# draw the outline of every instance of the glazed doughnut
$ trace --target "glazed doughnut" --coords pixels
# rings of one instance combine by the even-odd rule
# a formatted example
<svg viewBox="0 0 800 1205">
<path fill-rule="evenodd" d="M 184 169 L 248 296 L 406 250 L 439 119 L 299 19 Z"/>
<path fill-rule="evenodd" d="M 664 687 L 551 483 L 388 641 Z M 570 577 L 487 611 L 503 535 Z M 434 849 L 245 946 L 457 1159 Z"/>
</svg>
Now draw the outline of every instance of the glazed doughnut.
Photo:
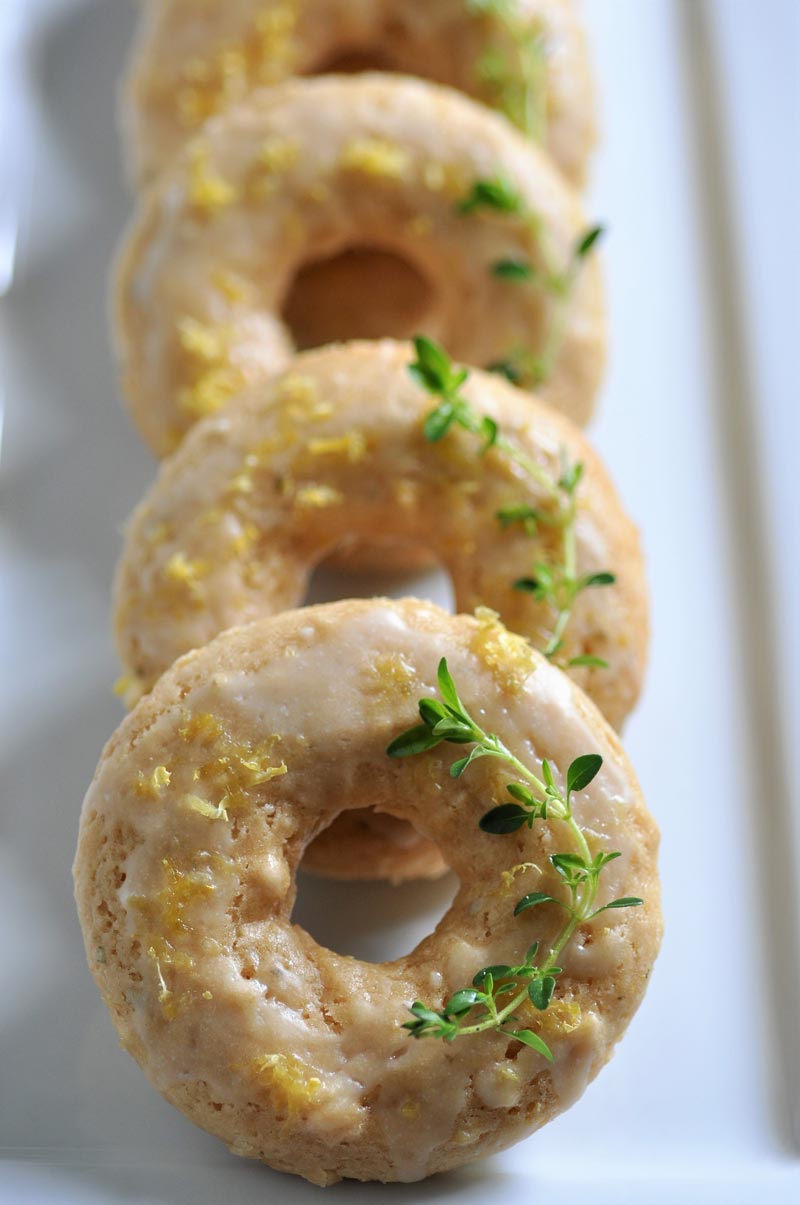
<svg viewBox="0 0 800 1205">
<path fill-rule="evenodd" d="M 353 337 L 409 336 L 421 330 L 446 345 L 454 357 L 485 367 L 522 349 L 539 354 L 551 335 L 557 313 L 559 336 L 551 372 L 540 391 L 542 398 L 582 423 L 589 415 L 604 361 L 604 319 L 599 267 L 593 256 L 582 265 L 566 303 L 538 283 L 503 280 L 493 270 L 498 261 L 522 257 L 547 274 L 553 263 L 567 266 L 586 227 L 580 205 L 546 158 L 505 120 L 458 93 L 416 80 L 371 74 L 292 81 L 257 93 L 210 123 L 147 197 L 120 255 L 117 289 L 117 343 L 125 391 L 136 423 L 156 455 L 171 451 L 194 420 L 219 409 L 245 386 L 286 365 L 293 341 L 307 347 Z M 535 223 L 515 213 L 459 210 L 477 182 L 499 176 L 508 182 Z"/>
<path fill-rule="evenodd" d="M 124 668 L 145 690 L 180 654 L 205 643 L 223 629 L 300 605 L 315 566 L 332 552 L 365 540 L 391 564 L 395 546 L 423 547 L 451 575 L 458 612 L 490 607 L 513 629 L 543 648 L 553 621 L 548 605 L 512 587 L 536 561 L 547 559 L 554 542 L 553 530 L 542 526 L 535 540 L 519 525 L 502 531 L 495 515 L 501 507 L 519 502 L 546 509 L 544 490 L 497 447 L 483 454 L 476 438 L 454 427 L 440 443 L 426 441 L 422 424 L 434 403 L 408 371 L 414 354 L 407 345 L 386 340 L 320 348 L 297 356 L 288 372 L 253 389 L 224 414 L 201 421 L 169 460 L 129 523 L 115 586 L 116 633 Z M 563 660 L 591 653 L 607 661 L 609 669 L 576 667 L 571 672 L 612 724 L 619 727 L 639 696 L 647 643 L 646 589 L 638 538 L 597 455 L 575 425 L 499 377 L 474 370 L 463 392 L 478 412 L 494 418 L 503 433 L 557 478 L 561 453 L 584 464 L 577 535 L 577 573 L 614 571 L 616 584 L 579 595 L 564 637 Z"/>
<path fill-rule="evenodd" d="M 543 648 L 553 620 L 549 607 L 512 587 L 529 566 L 549 554 L 552 529 L 542 528 L 535 542 L 519 527 L 501 532 L 495 511 L 510 503 L 542 504 L 541 489 L 498 449 L 481 456 L 475 437 L 454 430 L 440 443 L 428 443 L 422 428 L 432 400 L 409 375 L 409 347 L 385 341 L 318 349 L 298 356 L 287 375 L 255 389 L 226 414 L 201 421 L 169 460 L 129 524 L 115 587 L 115 632 L 133 699 L 181 654 L 205 643 L 223 629 L 302 604 L 314 566 L 327 556 L 367 542 L 376 563 L 383 549 L 385 566 L 421 546 L 451 575 L 457 611 L 483 607 L 481 628 L 487 654 L 502 657 L 506 638 L 493 613 Z M 496 376 L 474 371 L 463 392 L 479 412 L 494 417 L 503 432 L 557 476 L 561 451 L 585 464 L 577 529 L 578 573 L 614 570 L 616 584 L 579 595 L 564 638 L 563 660 L 592 653 L 608 662 L 608 669 L 576 667 L 569 671 L 617 727 L 637 700 L 648 647 L 646 590 L 637 532 L 625 514 L 597 455 L 574 425 Z M 402 878 L 439 875 L 444 868 L 438 851 L 396 821 L 350 812 L 310 848 L 306 867 L 329 876 Z M 387 682 L 402 685 L 402 664 L 383 667 Z"/>
<path fill-rule="evenodd" d="M 597 710 L 567 678 L 537 655 L 521 689 L 508 690 L 514 659 L 486 659 L 479 622 L 420 602 L 348 601 L 291 612 L 229 632 L 175 664 L 121 725 L 106 747 L 84 804 L 75 870 L 76 891 L 89 963 L 124 1045 L 166 1099 L 237 1152 L 325 1185 L 341 1178 L 413 1181 L 506 1147 L 568 1108 L 607 1061 L 642 996 L 659 943 L 661 924 L 656 863 L 657 834 L 623 750 Z M 554 1062 L 496 1030 L 450 1042 L 413 1039 L 401 1026 L 414 999 L 442 1002 L 486 964 L 519 963 L 532 940 L 551 941 L 563 921 L 547 906 L 513 917 L 514 904 L 525 891 L 562 891 L 547 858 L 565 837 L 551 821 L 500 838 L 477 827 L 491 800 L 504 794 L 509 771 L 488 758 L 456 782 L 447 775 L 456 753 L 448 744 L 407 762 L 386 757 L 387 742 L 414 721 L 417 697 L 435 694 L 437 662 L 445 651 L 465 702 L 536 768 L 547 757 L 561 781 L 572 758 L 592 750 L 605 760 L 600 774 L 575 800 L 575 813 L 598 851 L 622 851 L 604 875 L 599 902 L 634 892 L 645 906 L 612 912 L 581 927 L 560 956 L 564 968 L 551 1009 L 539 1015 L 526 1003 L 522 1020 L 545 1034 Z M 291 921 L 297 867 L 306 846 L 340 811 L 370 804 L 410 822 L 439 846 L 461 883 L 454 902 L 434 932 L 407 955 L 387 964 L 369 964 L 329 951 Z M 394 658 L 406 665 L 409 689 L 385 691 L 376 683 L 375 662 Z"/>
<path fill-rule="evenodd" d="M 367 66 L 423 77 L 453 87 L 500 108 L 544 145 L 567 178 L 580 186 L 595 136 L 592 86 L 584 38 L 569 0 L 518 0 L 514 18 L 530 48 L 526 67 L 502 18 L 472 14 L 466 0 L 296 0 L 150 0 L 145 8 L 123 98 L 122 123 L 130 150 L 132 173 L 142 184 L 172 163 L 184 141 L 208 119 L 261 85 L 278 83 L 293 75 L 311 76 L 337 70 L 362 70 Z M 486 78 L 492 59 L 504 77 L 493 82 Z"/>
</svg>

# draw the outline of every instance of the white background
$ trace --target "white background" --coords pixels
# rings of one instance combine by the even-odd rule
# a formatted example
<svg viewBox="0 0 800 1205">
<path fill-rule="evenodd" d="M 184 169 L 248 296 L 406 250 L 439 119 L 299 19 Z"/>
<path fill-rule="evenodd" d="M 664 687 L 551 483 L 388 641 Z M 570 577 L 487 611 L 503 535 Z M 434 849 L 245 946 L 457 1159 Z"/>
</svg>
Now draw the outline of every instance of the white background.
<svg viewBox="0 0 800 1205">
<path fill-rule="evenodd" d="M 611 1065 L 570 1113 L 504 1156 L 421 1185 L 387 1189 L 349 1184 L 327 1190 L 326 1201 L 492 1202 L 513 1194 L 535 1204 L 585 1190 L 595 1203 L 797 1201 L 800 1197 L 800 984 L 796 869 L 800 864 L 797 789 L 788 764 L 800 731 L 797 421 L 800 3 L 784 0 L 588 0 L 585 6 L 602 98 L 604 141 L 595 169 L 590 209 L 610 224 L 607 258 L 613 357 L 594 434 L 644 535 L 653 595 L 653 651 L 646 695 L 625 740 L 662 831 L 666 940 L 647 999 Z M 127 1202 L 310 1201 L 319 1190 L 234 1159 L 161 1101 L 121 1050 L 85 966 L 69 875 L 80 803 L 103 743 L 121 716 L 109 688 L 118 671 L 110 637 L 109 588 L 122 523 L 154 471 L 118 404 L 104 316 L 105 275 L 128 208 L 114 126 L 114 91 L 133 26 L 133 5 L 122 0 L 0 0 L 0 288 L 17 244 L 15 283 L 0 304 L 0 382 L 7 409 L 0 477 L 2 720 L 0 724 L 0 1198 L 12 1202 Z M 349 888 L 304 883 L 297 913 L 320 939 L 372 958 L 407 950 L 445 908 L 453 885 L 371 890 L 366 908 Z"/>
</svg>

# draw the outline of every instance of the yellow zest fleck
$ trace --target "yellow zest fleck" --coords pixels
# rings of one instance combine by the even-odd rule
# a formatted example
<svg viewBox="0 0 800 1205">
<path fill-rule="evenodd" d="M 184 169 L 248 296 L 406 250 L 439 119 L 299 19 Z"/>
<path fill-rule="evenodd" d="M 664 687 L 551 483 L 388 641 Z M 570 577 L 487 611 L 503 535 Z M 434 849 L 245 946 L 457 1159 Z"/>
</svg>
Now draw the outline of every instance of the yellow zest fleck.
<svg viewBox="0 0 800 1205">
<path fill-rule="evenodd" d="M 189 926 L 185 918 L 185 910 L 195 902 L 214 892 L 215 886 L 206 875 L 194 872 L 183 872 L 168 857 L 161 861 L 167 884 L 156 898 L 162 903 L 165 926 L 169 932 L 179 928 L 188 930 Z"/>
<path fill-rule="evenodd" d="M 199 597 L 201 593 L 200 579 L 208 573 L 210 568 L 208 562 L 201 559 L 189 560 L 182 551 L 177 551 L 171 555 L 163 570 L 164 577 L 170 582 L 188 589 L 192 596 Z"/>
<path fill-rule="evenodd" d="M 143 681 L 135 674 L 131 672 L 122 675 L 116 680 L 113 686 L 113 693 L 122 700 L 128 709 L 132 708 L 145 692 Z"/>
<path fill-rule="evenodd" d="M 341 503 L 345 496 L 338 490 L 330 486 L 319 484 L 310 484 L 297 490 L 294 497 L 295 504 L 299 507 L 321 509 Z"/>
<path fill-rule="evenodd" d="M 545 1011 L 535 1010 L 532 1005 L 527 1007 L 528 1013 L 533 1014 L 533 1027 L 541 1034 L 554 1036 L 564 1036 L 574 1032 L 581 1026 L 583 1018 L 581 1006 L 577 1001 L 553 998 Z"/>
<path fill-rule="evenodd" d="M 140 770 L 136 783 L 136 790 L 139 795 L 149 798 L 157 798 L 163 788 L 169 785 L 171 778 L 171 773 L 165 766 L 159 765 L 148 775 Z"/>
<path fill-rule="evenodd" d="M 258 540 L 260 533 L 258 528 L 255 524 L 248 522 L 243 525 L 241 531 L 231 540 L 231 546 L 234 556 L 238 557 L 242 557 L 246 556 Z"/>
<path fill-rule="evenodd" d="M 292 404 L 287 407 L 287 413 L 289 417 L 295 421 L 312 422 L 319 422 L 331 416 L 333 409 L 332 404 L 319 401 L 305 407 L 296 404 Z"/>
<path fill-rule="evenodd" d="M 182 872 L 169 857 L 161 862 L 165 883 L 161 890 L 152 896 L 130 896 L 127 904 L 144 916 L 149 937 L 145 938 L 147 954 L 155 963 L 159 989 L 159 999 L 165 1018 L 172 1019 L 191 998 L 191 992 L 176 998 L 164 979 L 162 967 L 168 964 L 178 971 L 186 972 L 194 966 L 194 961 L 187 950 L 179 948 L 179 943 L 195 932 L 187 912 L 195 902 L 206 897 L 216 889 L 207 875 L 196 872 Z"/>
<path fill-rule="evenodd" d="M 366 455 L 366 441 L 363 433 L 357 430 L 353 430 L 339 437 L 321 438 L 311 440 L 308 445 L 309 451 L 314 455 L 323 455 L 340 456 L 346 459 L 352 464 L 360 462 Z"/>
<path fill-rule="evenodd" d="M 148 956 L 154 958 L 158 958 L 162 965 L 170 966 L 180 971 L 188 971 L 194 967 L 194 959 L 184 951 L 179 951 L 161 934 L 152 935 Z M 137 896 L 128 898 L 132 906 L 148 914 L 152 912 L 152 901 L 146 897 Z"/>
<path fill-rule="evenodd" d="M 177 328 L 178 340 L 181 347 L 194 361 L 203 367 L 192 382 L 179 391 L 177 400 L 180 407 L 197 418 L 218 412 L 234 394 L 240 391 L 246 383 L 246 376 L 242 369 L 230 362 L 230 354 L 236 328 L 231 325 L 216 325 L 203 323 L 188 315 L 179 320 Z"/>
<path fill-rule="evenodd" d="M 252 289 L 248 281 L 242 277 L 228 270 L 218 269 L 211 274 L 211 285 L 230 302 L 234 304 L 246 301 L 252 296 Z"/>
<path fill-rule="evenodd" d="M 314 378 L 297 374 L 290 374 L 283 377 L 277 384 L 274 395 L 276 402 L 293 403 L 301 409 L 292 417 L 305 418 L 307 410 L 318 401 L 318 384 Z"/>
<path fill-rule="evenodd" d="M 392 482 L 392 491 L 394 498 L 398 505 L 405 508 L 409 508 L 415 505 L 418 497 L 418 487 L 416 483 L 406 478 L 401 478 Z"/>
<path fill-rule="evenodd" d="M 280 173 L 288 171 L 298 160 L 300 151 L 297 143 L 286 139 L 270 139 L 261 146 L 258 155 L 258 165 L 270 173 Z"/>
<path fill-rule="evenodd" d="M 192 991 L 185 991 L 178 996 L 167 986 L 162 969 L 162 963 L 175 963 L 178 959 L 162 958 L 159 951 L 163 943 L 158 943 L 159 948 L 152 946 L 147 950 L 147 956 L 154 961 L 159 989 L 157 997 L 165 1019 L 171 1021 L 196 998 Z M 193 960 L 189 959 L 185 961 L 191 966 Z"/>
<path fill-rule="evenodd" d="M 244 469 L 229 480 L 226 487 L 226 492 L 231 493 L 249 494 L 253 492 L 254 486 L 251 473 L 248 469 Z"/>
<path fill-rule="evenodd" d="M 400 1112 L 405 1119 L 412 1120 L 417 1119 L 420 1115 L 421 1110 L 419 1104 L 412 1100 L 407 1100 L 401 1105 Z"/>
<path fill-rule="evenodd" d="M 181 801 L 181 806 L 188 810 L 195 812 L 211 820 L 217 820 L 221 819 L 227 821 L 229 817 L 223 801 L 215 805 L 199 796 L 192 794 L 186 794 Z"/>
<path fill-rule="evenodd" d="M 280 178 L 290 171 L 299 158 L 300 149 L 298 145 L 290 140 L 272 139 L 263 144 L 258 154 L 255 165 L 255 173 L 252 177 L 250 186 L 253 196 L 258 200 L 263 200 L 271 196 L 276 192 Z"/>
<path fill-rule="evenodd" d="M 192 356 L 207 363 L 218 363 L 226 357 L 229 344 L 229 332 L 226 327 L 202 322 L 190 316 L 185 316 L 178 320 L 178 336 L 181 347 Z"/>
<path fill-rule="evenodd" d="M 203 743 L 208 752 L 207 759 L 195 765 L 192 774 L 193 781 L 202 785 L 201 794 L 188 796 L 183 802 L 186 807 L 212 819 L 227 819 L 231 813 L 252 806 L 252 790 L 288 773 L 285 761 L 275 762 L 273 750 L 281 738 L 279 734 L 272 734 L 258 745 L 237 742 L 219 727 L 213 717 L 198 716 L 199 725 L 188 724 L 179 730 L 182 736 L 191 729 L 192 735 L 199 733 L 212 740 L 205 739 Z M 210 798 L 220 800 L 216 805 L 209 802 Z"/>
<path fill-rule="evenodd" d="M 240 758 L 239 761 L 242 768 L 250 773 L 252 777 L 249 785 L 261 785 L 288 773 L 288 767 L 283 761 L 278 765 L 266 765 L 266 755 L 258 755 L 250 759 Z"/>
<path fill-rule="evenodd" d="M 322 1080 L 313 1073 L 313 1068 L 292 1054 L 275 1053 L 258 1057 L 254 1061 L 255 1070 L 266 1080 L 276 1105 L 287 1112 L 289 1116 L 295 1116 L 302 1112 L 319 1093 L 322 1087 Z"/>
<path fill-rule="evenodd" d="M 178 397 L 179 406 L 193 416 L 199 418 L 217 413 L 245 384 L 244 374 L 239 369 L 225 368 L 215 370 L 201 378 L 194 386 L 180 390 Z"/>
<path fill-rule="evenodd" d="M 377 680 L 383 695 L 392 696 L 397 694 L 408 696 L 411 692 L 413 684 L 416 680 L 415 669 L 406 661 L 401 653 L 379 654 L 372 662 L 370 668 L 371 672 Z"/>
<path fill-rule="evenodd" d="M 219 720 L 212 713 L 197 713 L 193 714 L 186 712 L 184 725 L 179 728 L 179 734 L 184 741 L 190 741 L 199 740 L 205 744 L 215 740 L 221 736 L 224 730 Z"/>
<path fill-rule="evenodd" d="M 251 558 L 242 561 L 241 578 L 244 585 L 250 590 L 262 590 L 268 587 L 268 572 L 266 566 L 259 561 Z M 243 595 L 239 595 L 239 599 L 236 609 L 243 608 L 253 600 Z"/>
<path fill-rule="evenodd" d="M 189 149 L 188 196 L 191 203 L 204 216 L 211 216 L 234 203 L 237 198 L 236 190 L 211 168 L 209 148 L 202 142 L 195 142 Z"/>
<path fill-rule="evenodd" d="M 202 993 L 202 998 L 205 1000 L 212 1000 L 213 996 L 212 992 L 208 990 L 204 990 Z"/>
<path fill-rule="evenodd" d="M 174 1014 L 172 1002 L 173 994 L 166 984 L 158 957 L 154 948 L 150 947 L 147 952 L 149 957 L 155 962 L 156 973 L 159 986 L 158 1000 L 166 1017 L 170 1020 Z"/>
<path fill-rule="evenodd" d="M 519 692 L 536 668 L 536 658 L 528 642 L 522 637 L 509 632 L 501 622 L 497 613 L 487 607 L 478 607 L 474 613 L 479 625 L 471 641 L 471 648 L 495 674 L 512 694 Z"/>
<path fill-rule="evenodd" d="M 499 1078 L 508 1082 L 517 1083 L 520 1081 L 520 1076 L 517 1070 L 514 1067 L 504 1066 L 498 1070 L 498 1078 Z"/>
<path fill-rule="evenodd" d="M 364 137 L 353 139 L 347 143 L 341 155 L 340 164 L 344 169 L 360 171 L 372 177 L 394 179 L 401 179 L 407 174 L 410 164 L 410 156 L 407 150 L 388 140 L 377 138 Z"/>
<path fill-rule="evenodd" d="M 170 963 L 184 969 L 191 964 L 191 960 L 185 952 L 176 951 L 175 942 L 181 935 L 193 931 L 186 914 L 192 905 L 215 891 L 215 885 L 208 875 L 194 871 L 186 872 L 180 870 L 170 858 L 164 858 L 161 862 L 165 883 L 161 890 L 152 896 L 130 896 L 128 903 L 146 916 L 152 936 L 149 943 L 154 949 L 153 957 L 157 956 L 162 963 Z"/>
<path fill-rule="evenodd" d="M 530 862 L 524 862 L 516 865 L 508 870 L 502 871 L 501 876 L 505 888 L 510 890 L 518 876 L 528 870 L 534 870 L 537 874 L 541 874 L 541 868 L 534 863 Z"/>
</svg>

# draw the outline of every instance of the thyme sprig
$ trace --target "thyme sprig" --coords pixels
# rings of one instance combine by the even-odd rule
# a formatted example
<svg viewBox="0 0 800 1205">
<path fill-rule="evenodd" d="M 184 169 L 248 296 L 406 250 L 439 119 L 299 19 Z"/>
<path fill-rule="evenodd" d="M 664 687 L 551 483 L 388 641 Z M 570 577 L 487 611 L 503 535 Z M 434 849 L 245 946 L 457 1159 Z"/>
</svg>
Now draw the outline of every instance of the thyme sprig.
<svg viewBox="0 0 800 1205">
<path fill-rule="evenodd" d="M 532 943 L 520 965 L 492 965 L 477 971 L 470 986 L 456 991 L 438 1011 L 418 1000 L 409 1008 L 413 1019 L 403 1024 L 415 1038 L 436 1037 L 448 1041 L 494 1029 L 522 1042 L 552 1061 L 552 1053 L 542 1038 L 529 1028 L 517 1028 L 516 1011 L 527 1001 L 543 1013 L 550 1005 L 562 969 L 557 962 L 576 929 L 607 910 L 639 906 L 643 901 L 637 897 L 621 897 L 596 908 L 601 873 L 607 865 L 621 855 L 617 852 L 592 854 L 585 833 L 574 815 L 572 796 L 590 785 L 603 765 L 599 754 L 587 754 L 574 759 L 568 768 L 565 787 L 557 785 L 551 764 L 544 759 L 540 778 L 507 748 L 498 735 L 485 732 L 463 704 L 444 658 L 439 663 L 437 677 L 440 699 L 425 697 L 418 702 L 421 723 L 399 735 L 386 749 L 391 758 L 411 757 L 446 743 L 472 746 L 468 754 L 452 762 L 450 776 L 459 779 L 474 762 L 485 756 L 500 760 L 512 769 L 517 779 L 505 786 L 511 800 L 490 809 L 478 823 L 483 832 L 502 836 L 539 821 L 558 820 L 567 826 L 575 849 L 551 855 L 549 860 L 565 891 L 566 899 L 544 892 L 530 892 L 516 901 L 514 917 L 541 905 L 553 905 L 567 914 L 563 926 L 541 956 L 539 941 Z"/>
<path fill-rule="evenodd" d="M 530 537 L 535 537 L 541 527 L 555 527 L 561 532 L 561 555 L 551 562 L 535 561 L 531 574 L 514 581 L 514 588 L 531 594 L 536 600 L 549 606 L 554 615 L 552 630 L 542 650 L 548 658 L 554 658 L 563 646 L 564 636 L 578 595 L 587 588 L 612 585 L 616 579 L 611 572 L 578 575 L 576 536 L 577 493 L 584 472 L 581 462 L 571 464 L 562 450 L 560 475 L 556 480 L 539 464 L 501 433 L 495 420 L 478 413 L 461 391 L 469 375 L 467 369 L 454 365 L 443 348 L 427 337 L 419 336 L 413 341 L 417 358 L 408 368 L 415 380 L 439 402 L 424 421 L 424 436 L 433 443 L 441 440 L 454 425 L 481 439 L 483 452 L 494 446 L 511 458 L 544 490 L 547 506 L 533 507 L 526 503 L 509 505 L 500 509 L 495 516 L 504 529 L 519 523 Z M 570 659 L 565 665 L 605 667 L 606 662 L 589 654 Z"/>
<path fill-rule="evenodd" d="M 537 353 L 525 346 L 516 347 L 489 367 L 517 384 L 540 385 L 551 376 L 564 338 L 570 301 L 582 266 L 603 235 L 605 229 L 599 225 L 589 227 L 576 241 L 565 265 L 559 262 L 540 216 L 529 208 L 518 190 L 505 177 L 497 176 L 475 180 L 470 190 L 457 204 L 458 213 L 468 216 L 485 211 L 499 215 L 516 217 L 537 243 L 544 265 L 540 268 L 524 257 L 505 257 L 491 263 L 491 271 L 494 276 L 515 286 L 533 286 L 541 289 L 553 299 L 541 348 Z"/>
<path fill-rule="evenodd" d="M 539 142 L 544 142 L 547 129 L 547 92 L 546 88 L 547 46 L 544 27 L 539 20 L 532 20 L 521 13 L 516 0 L 467 0 L 467 10 L 477 17 L 491 20 L 501 34 L 499 42 L 491 42 L 476 64 L 477 77 L 487 86 L 491 103 L 502 112 L 522 131 Z"/>
</svg>

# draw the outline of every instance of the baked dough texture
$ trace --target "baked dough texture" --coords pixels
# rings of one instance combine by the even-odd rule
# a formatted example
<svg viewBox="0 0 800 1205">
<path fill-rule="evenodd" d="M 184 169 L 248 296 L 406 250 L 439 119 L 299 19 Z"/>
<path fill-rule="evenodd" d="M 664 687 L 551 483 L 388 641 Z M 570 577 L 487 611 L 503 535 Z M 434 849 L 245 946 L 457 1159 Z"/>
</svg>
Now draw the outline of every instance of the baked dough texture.
<svg viewBox="0 0 800 1205">
<path fill-rule="evenodd" d="M 75 869 L 76 892 L 89 963 L 124 1045 L 167 1099 L 234 1150 L 323 1185 L 345 1178 L 411 1181 L 497 1151 L 535 1130 L 571 1104 L 606 1062 L 642 997 L 661 936 L 656 832 L 629 764 L 612 730 L 570 679 L 539 657 L 515 686 L 516 656 L 528 668 L 528 646 L 514 637 L 502 661 L 486 657 L 480 623 L 421 602 L 348 601 L 292 612 L 231 631 L 177 662 L 125 720 L 107 745 L 84 803 Z M 553 822 L 501 837 L 481 833 L 478 819 L 505 794 L 506 771 L 487 758 L 456 782 L 447 773 L 459 750 L 446 745 L 409 761 L 391 760 L 384 750 L 391 739 L 414 722 L 417 698 L 436 693 L 436 666 L 445 653 L 466 705 L 534 768 L 546 756 L 560 782 L 574 757 L 596 751 L 605 759 L 600 775 L 575 800 L 575 813 L 595 849 L 622 853 L 604 872 L 599 903 L 628 893 L 645 899 L 644 907 L 607 913 L 581 928 L 566 947 L 555 999 L 547 1012 L 523 1017 L 540 1030 L 554 1053 L 554 1063 L 496 1031 L 447 1043 L 413 1039 L 400 1027 L 417 997 L 436 1007 L 488 963 L 519 963 L 533 940 L 551 941 L 560 925 L 558 912 L 543 905 L 514 919 L 513 906 L 527 890 L 560 891 L 547 860 L 567 839 Z M 369 805 L 410 822 L 440 847 L 461 884 L 444 920 L 408 955 L 386 964 L 368 964 L 323 948 L 291 921 L 297 866 L 309 841 L 343 811 Z M 403 661 L 405 685 L 388 689 L 376 666 L 391 658 Z"/>
<path fill-rule="evenodd" d="M 198 131 L 205 120 L 243 99 L 257 87 L 279 83 L 293 75 L 312 76 L 339 69 L 359 70 L 367 66 L 423 77 L 450 86 L 512 111 L 525 106 L 519 94 L 528 78 L 528 125 L 569 180 L 580 186 L 595 139 L 593 91 L 585 40 L 570 0 L 517 0 L 514 14 L 533 42 L 526 71 L 521 71 L 519 50 L 508 37 L 501 20 L 471 13 L 465 0 L 224 0 L 147 0 L 123 95 L 121 117 L 133 175 L 142 185 L 170 164 L 187 138 Z M 492 62 L 504 77 L 491 82 Z"/>
<path fill-rule="evenodd" d="M 514 281 L 498 276 L 493 268 L 501 260 L 525 260 L 542 274 L 565 271 L 587 226 L 579 202 L 547 157 L 500 116 L 450 89 L 398 76 L 366 75 L 295 80 L 260 91 L 209 123 L 147 195 L 120 252 L 116 280 L 116 340 L 124 390 L 136 425 L 157 456 L 172 451 L 196 418 L 218 411 L 244 387 L 285 367 L 294 349 L 293 332 L 304 347 L 352 337 L 408 337 L 422 330 L 445 346 L 453 357 L 481 367 L 541 354 L 553 362 L 540 391 L 543 399 L 582 423 L 590 416 L 604 361 L 605 322 L 599 263 L 594 255 L 583 262 L 567 298 L 536 280 Z M 459 208 L 478 180 L 504 179 L 521 200 L 524 213 Z M 299 304 L 293 291 L 311 272 L 318 285 Z"/>
<path fill-rule="evenodd" d="M 496 516 L 500 508 L 523 503 L 547 513 L 552 504 L 543 488 L 497 447 L 482 453 L 482 441 L 454 426 L 439 443 L 424 438 L 424 419 L 436 403 L 408 371 L 414 356 L 410 346 L 387 340 L 326 347 L 297 356 L 286 374 L 254 388 L 221 415 L 201 421 L 169 460 L 129 523 L 115 588 L 116 635 L 123 663 L 138 689 L 147 689 L 177 656 L 212 639 L 220 630 L 302 604 L 314 567 L 328 555 L 368 542 L 373 560 L 390 569 L 399 550 L 424 549 L 450 573 L 458 612 L 487 607 L 539 648 L 546 646 L 554 621 L 550 606 L 513 587 L 537 563 L 561 556 L 560 531 L 542 522 L 534 539 L 518 524 L 503 530 Z M 597 454 L 573 423 L 495 375 L 472 370 L 462 393 L 477 412 L 495 419 L 502 433 L 557 481 L 563 459 L 584 464 L 576 532 L 578 575 L 613 571 L 615 585 L 587 589 L 578 595 L 559 658 L 598 655 L 609 668 L 574 667 L 570 673 L 618 728 L 638 698 L 645 665 L 648 634 L 646 586 L 638 537 Z M 483 612 L 487 649 L 497 644 L 493 615 Z"/>
</svg>

